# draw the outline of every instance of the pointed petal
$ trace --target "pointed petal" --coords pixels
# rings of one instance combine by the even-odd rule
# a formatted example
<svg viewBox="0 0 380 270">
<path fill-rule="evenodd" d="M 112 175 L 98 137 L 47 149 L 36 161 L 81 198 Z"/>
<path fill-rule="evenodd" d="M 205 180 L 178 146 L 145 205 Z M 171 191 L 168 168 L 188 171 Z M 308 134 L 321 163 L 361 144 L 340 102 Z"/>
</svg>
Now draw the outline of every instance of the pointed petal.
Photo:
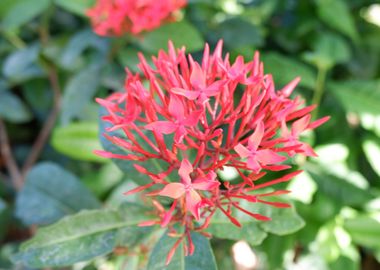
<svg viewBox="0 0 380 270">
<path fill-rule="evenodd" d="M 192 184 L 192 186 L 194 189 L 201 190 L 211 190 L 220 185 L 220 183 L 219 182 L 215 180 L 216 176 L 215 172 L 211 171 L 204 177 L 200 178 L 199 178 L 195 180 Z"/>
<path fill-rule="evenodd" d="M 213 83 L 203 90 L 203 91 L 208 97 L 212 96 L 216 96 L 217 95 L 221 92 L 222 88 L 225 83 L 225 81 L 221 81 L 221 80 Z"/>
<path fill-rule="evenodd" d="M 183 122 L 184 125 L 189 126 L 196 126 L 203 113 L 203 110 L 197 110 L 199 111 L 195 111 L 191 112 L 189 116 L 187 116 Z"/>
<path fill-rule="evenodd" d="M 285 161 L 287 158 L 284 156 L 282 156 L 269 149 L 265 149 L 257 151 L 257 158 L 259 162 L 265 165 L 278 163 L 281 162 Z"/>
<path fill-rule="evenodd" d="M 257 149 L 261 142 L 264 134 L 264 125 L 262 121 L 259 121 L 257 125 L 255 130 L 253 134 L 249 137 L 248 144 L 251 150 L 257 150 Z"/>
<path fill-rule="evenodd" d="M 292 124 L 292 135 L 297 136 L 301 133 L 308 127 L 311 117 L 311 115 L 309 114 L 305 116 L 296 121 Z"/>
<path fill-rule="evenodd" d="M 145 126 L 145 129 L 149 130 L 153 130 L 158 132 L 162 134 L 170 134 L 176 131 L 177 127 L 177 125 L 172 122 L 168 121 L 156 121 Z"/>
<path fill-rule="evenodd" d="M 199 220 L 199 207 L 201 202 L 201 198 L 200 196 L 195 190 L 191 189 L 186 194 L 186 206 L 187 208 L 192 214 L 195 218 L 197 220 Z"/>
<path fill-rule="evenodd" d="M 251 155 L 251 151 L 246 148 L 246 147 L 239 143 L 240 144 L 237 144 L 234 148 L 234 150 L 238 153 L 241 158 L 245 158 Z"/>
<path fill-rule="evenodd" d="M 181 197 L 185 192 L 185 188 L 183 184 L 179 183 L 170 183 L 166 185 L 158 194 L 159 195 L 174 198 L 172 199 L 177 199 Z"/>
<path fill-rule="evenodd" d="M 247 163 L 247 167 L 252 170 L 256 173 L 258 173 L 261 169 L 261 167 L 256 158 L 257 157 L 252 156 L 248 158 Z"/>
<path fill-rule="evenodd" d="M 179 95 L 183 96 L 190 100 L 194 100 L 198 98 L 200 94 L 200 92 L 199 91 L 189 90 L 181 88 L 176 87 L 171 89 L 171 92 L 176 94 Z"/>
<path fill-rule="evenodd" d="M 206 84 L 206 78 L 204 73 L 201 67 L 197 62 L 193 62 L 191 74 L 190 79 L 191 85 L 196 88 L 201 89 L 205 88 Z"/>
<path fill-rule="evenodd" d="M 180 166 L 179 171 L 178 173 L 182 180 L 187 184 L 191 184 L 190 174 L 193 170 L 193 166 L 192 165 L 189 161 L 188 159 L 183 159 Z"/>
<path fill-rule="evenodd" d="M 171 95 L 170 98 L 168 109 L 171 115 L 174 116 L 176 117 L 174 118 L 181 120 L 183 119 L 185 114 L 183 105 L 180 98 L 179 97 L 175 95 Z"/>
<path fill-rule="evenodd" d="M 297 77 L 294 79 L 286 85 L 281 89 L 281 93 L 286 97 L 289 97 L 299 82 L 300 82 L 301 78 L 299 77 Z"/>
</svg>

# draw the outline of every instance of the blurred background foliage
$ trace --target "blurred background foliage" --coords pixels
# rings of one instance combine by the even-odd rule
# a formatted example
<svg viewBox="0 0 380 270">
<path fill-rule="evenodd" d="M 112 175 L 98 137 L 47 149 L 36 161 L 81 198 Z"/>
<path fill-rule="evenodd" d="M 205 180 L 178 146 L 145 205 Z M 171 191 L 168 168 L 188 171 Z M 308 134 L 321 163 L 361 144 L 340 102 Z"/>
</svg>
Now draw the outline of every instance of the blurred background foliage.
<svg viewBox="0 0 380 270">
<path fill-rule="evenodd" d="M 0 159 L 0 269 L 23 269 L 17 262 L 13 263 L 10 258 L 17 252 L 20 243 L 33 235 L 37 227 L 53 223 L 65 216 L 74 214 L 83 209 L 98 209 L 102 205 L 117 207 L 125 200 L 133 202 L 139 197 L 123 198 L 122 193 L 134 186 L 133 181 L 139 181 L 137 174 L 130 172 L 126 174 L 112 163 L 93 155 L 92 150 L 103 148 L 99 142 L 98 107 L 94 101 L 94 96 L 103 96 L 123 88 L 124 66 L 136 72 L 137 52 L 141 51 L 147 56 L 156 54 L 159 49 L 166 49 L 169 38 L 178 46 L 183 45 L 199 59 L 205 41 L 213 47 L 221 37 L 232 58 L 242 54 L 247 61 L 251 59 L 255 50 L 259 50 L 267 73 L 272 73 L 278 89 L 298 75 L 303 78 L 296 92 L 310 103 L 321 104 L 316 116 L 331 115 L 331 120 L 314 133 L 310 133 L 304 138 L 316 148 L 319 158 L 309 160 L 295 159 L 306 171 L 291 182 L 288 187 L 297 212 L 305 222 L 303 228 L 294 233 L 284 236 L 272 234 L 259 240 L 256 233 L 251 240 L 249 234 L 240 236 L 250 243 L 258 262 L 255 269 L 332 269 L 337 270 L 380 269 L 380 21 L 380 5 L 374 0 L 190 0 L 186 8 L 178 14 L 178 21 L 137 37 L 105 38 L 94 35 L 84 12 L 93 4 L 93 0 L 0 0 L 0 108 L 1 132 L 6 133 L 11 145 L 11 152 L 22 173 L 18 176 L 10 171 L 4 138 L 2 133 L 2 155 Z M 75 265 L 72 269 L 140 269 L 152 242 L 150 238 L 144 242 L 145 250 L 140 245 L 138 252 L 119 252 Z M 214 239 L 212 243 L 220 270 L 234 269 L 231 248 L 235 241 Z M 102 210 L 94 210 L 95 215 L 106 215 Z"/>
</svg>

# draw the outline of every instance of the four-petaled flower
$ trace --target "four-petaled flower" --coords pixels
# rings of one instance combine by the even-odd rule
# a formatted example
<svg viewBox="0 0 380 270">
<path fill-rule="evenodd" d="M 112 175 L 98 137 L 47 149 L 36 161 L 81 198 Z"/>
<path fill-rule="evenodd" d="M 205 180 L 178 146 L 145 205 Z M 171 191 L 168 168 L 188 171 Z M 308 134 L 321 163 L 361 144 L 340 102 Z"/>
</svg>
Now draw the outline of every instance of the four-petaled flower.
<svg viewBox="0 0 380 270">
<path fill-rule="evenodd" d="M 201 204 L 202 198 L 196 190 L 211 191 L 217 187 L 221 184 L 216 180 L 216 174 L 212 171 L 203 177 L 196 178 L 192 181 L 190 174 L 193 172 L 193 166 L 187 159 L 183 159 L 178 173 L 181 179 L 181 183 L 170 183 L 165 186 L 158 194 L 162 196 L 170 197 L 174 199 L 178 199 L 184 197 L 187 210 L 194 216 L 196 220 L 199 220 L 199 209 Z"/>
<path fill-rule="evenodd" d="M 233 149 L 238 153 L 241 158 L 247 158 L 247 167 L 252 170 L 256 173 L 259 173 L 263 165 L 268 165 L 278 163 L 286 160 L 286 157 L 279 155 L 272 150 L 268 149 L 258 149 L 261 142 L 264 136 L 264 124 L 260 121 L 257 125 L 254 133 L 249 137 L 248 142 L 248 146 L 245 146 L 239 143 Z"/>
</svg>

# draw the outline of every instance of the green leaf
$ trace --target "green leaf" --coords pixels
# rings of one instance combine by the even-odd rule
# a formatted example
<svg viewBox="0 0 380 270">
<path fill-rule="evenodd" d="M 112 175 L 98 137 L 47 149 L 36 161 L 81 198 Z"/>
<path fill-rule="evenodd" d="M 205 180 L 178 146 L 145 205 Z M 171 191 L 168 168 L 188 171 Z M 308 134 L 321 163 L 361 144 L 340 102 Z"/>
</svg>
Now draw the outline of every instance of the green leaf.
<svg viewBox="0 0 380 270">
<path fill-rule="evenodd" d="M 187 52 L 198 51 L 204 47 L 204 41 L 201 35 L 198 31 L 193 25 L 186 21 L 184 20 L 179 22 L 166 24 L 156 30 L 147 33 L 142 37 L 137 40 L 139 44 L 142 48 L 148 52 L 155 53 L 160 49 L 167 48 L 168 44 L 168 40 L 170 40 L 174 43 L 176 47 L 186 46 Z"/>
<path fill-rule="evenodd" d="M 326 70 L 331 69 L 334 65 L 344 63 L 350 60 L 351 56 L 351 51 L 347 43 L 344 39 L 337 35 L 328 33 L 325 33 L 318 35 L 317 40 L 313 44 L 313 52 L 308 52 L 303 55 L 304 59 L 309 62 L 313 64 L 320 69 Z"/>
<path fill-rule="evenodd" d="M 11 215 L 8 207 L 5 201 L 0 197 L 0 241 L 2 241 L 4 236 L 5 235 L 6 235 L 8 228 L 8 224 L 10 220 Z"/>
<path fill-rule="evenodd" d="M 210 270 L 217 270 L 215 259 L 209 242 L 205 237 L 198 233 L 192 232 L 191 235 L 195 248 L 194 254 L 190 256 L 185 256 L 182 245 L 183 243 L 180 244 L 175 253 L 169 265 L 166 266 L 165 263 L 168 253 L 178 238 L 174 238 L 167 235 L 166 233 L 163 235 L 155 246 L 150 256 L 147 268 L 147 270 L 163 270 L 161 269 L 170 270 L 201 270 L 205 269 Z"/>
<path fill-rule="evenodd" d="M 307 171 L 313 179 L 318 185 L 319 191 L 323 193 L 337 202 L 341 205 L 348 206 L 356 207 L 360 207 L 375 197 L 367 190 L 362 189 L 343 179 L 331 174 L 325 173 L 313 165 L 309 164 L 307 167 Z"/>
<path fill-rule="evenodd" d="M 212 219 L 209 228 L 206 230 L 215 236 L 224 239 L 239 240 L 243 239 L 253 245 L 259 245 L 267 237 L 267 233 L 271 233 L 279 235 L 284 235 L 293 233 L 301 229 L 306 224 L 293 207 L 289 208 L 276 208 L 272 206 L 259 203 L 252 203 L 241 200 L 239 204 L 243 208 L 253 213 L 257 213 L 271 218 L 271 221 L 258 221 L 242 212 L 234 208 L 233 207 L 232 215 L 242 224 L 242 228 L 239 228 L 232 224 L 230 220 L 221 212 L 216 212 Z M 289 203 L 283 200 L 280 201 Z"/>
<path fill-rule="evenodd" d="M 375 115 L 380 115 L 380 109 L 379 105 L 378 100 L 380 100 L 380 80 L 364 81 L 366 80 L 350 80 L 343 82 L 334 82 L 328 84 L 328 88 L 336 97 L 348 111 L 352 111 L 358 113 L 369 113 Z"/>
<path fill-rule="evenodd" d="M 126 138 L 123 135 L 116 131 L 110 132 L 106 132 L 106 129 L 112 126 L 112 124 L 102 120 L 102 117 L 109 114 L 104 107 L 100 107 L 99 112 L 99 138 L 103 149 L 109 152 L 124 155 L 127 153 L 123 149 L 117 146 L 108 140 L 106 138 L 103 134 L 105 133 L 111 136 L 117 136 L 124 139 Z M 140 185 L 147 184 L 151 182 L 149 178 L 145 175 L 141 173 L 137 172 L 133 166 L 134 162 L 133 161 L 118 159 L 112 159 L 113 162 L 118 166 L 120 170 L 127 174 L 129 178 Z M 152 165 L 153 164 L 147 163 L 145 167 L 149 170 Z M 139 141 L 139 138 L 136 140 Z"/>
<path fill-rule="evenodd" d="M 281 86 L 285 85 L 295 78 L 295 77 L 300 76 L 301 78 L 299 85 L 313 89 L 316 83 L 316 73 L 312 68 L 305 64 L 293 58 L 288 57 L 275 52 L 261 54 L 261 58 L 264 64 L 265 72 L 273 74 L 273 77 L 276 83 L 280 84 Z"/>
<path fill-rule="evenodd" d="M 20 82 L 29 79 L 29 78 L 40 77 L 44 74 L 41 68 L 36 65 L 38 58 L 39 53 L 41 48 L 38 44 L 35 44 L 20 50 L 15 51 L 6 58 L 2 70 L 5 77 L 12 81 L 16 82 Z"/>
<path fill-rule="evenodd" d="M 224 239 L 237 240 L 241 240 L 243 239 L 252 245 L 257 245 L 261 244 L 263 240 L 267 237 L 267 233 L 260 227 L 258 222 L 254 219 L 250 217 L 239 216 L 238 219 L 243 226 L 240 228 L 231 223 L 231 221 L 222 213 L 219 211 L 214 214 L 214 215 L 208 228 L 207 227 L 207 232 L 211 233 L 215 237 Z"/>
<path fill-rule="evenodd" d="M 354 23 L 354 19 L 352 16 L 346 1 L 342 0 L 317 0 L 318 14 L 321 20 L 334 29 L 341 32 L 349 37 L 354 40 L 358 40 L 358 34 Z"/>
<path fill-rule="evenodd" d="M 22 101 L 20 98 L 9 91 L 0 91 L 0 118 L 2 118 L 10 122 L 15 123 L 23 123 L 27 122 L 31 120 L 33 116 L 31 112 Z"/>
<path fill-rule="evenodd" d="M 89 48 L 94 48 L 101 52 L 104 56 L 108 50 L 108 41 L 103 38 L 98 36 L 88 29 L 85 29 L 74 34 L 63 51 L 59 58 L 59 63 L 65 68 L 71 70 L 75 69 L 80 64 L 80 56 L 82 56 L 84 51 Z"/>
<path fill-rule="evenodd" d="M 69 214 L 73 214 L 83 209 L 91 209 L 100 207 L 100 203 L 84 186 L 77 177 L 55 164 L 50 162 L 44 162 L 33 167 L 27 175 L 25 184 L 22 190 L 18 193 L 16 201 L 16 216 L 22 220 L 26 225 L 37 224 L 48 224 L 54 222 L 64 216 Z"/>
<path fill-rule="evenodd" d="M 72 77 L 66 86 L 64 92 L 62 102 L 61 124 L 66 125 L 75 118 L 79 118 L 83 112 L 86 105 L 91 101 L 95 94 L 99 85 L 100 73 L 101 70 L 99 66 L 92 66 L 82 70 L 77 74 Z"/>
<path fill-rule="evenodd" d="M 222 39 L 227 47 L 232 48 L 241 48 L 247 46 L 258 46 L 262 45 L 263 41 L 262 35 L 256 26 L 248 21 L 238 17 L 234 18 L 228 19 L 217 25 L 216 29 L 209 29 L 213 32 L 209 33 L 211 34 L 215 42 L 220 39 Z"/>
<path fill-rule="evenodd" d="M 85 14 L 86 10 L 93 6 L 95 2 L 95 0 L 54 0 L 54 3 L 59 6 L 68 11 L 78 15 L 85 16 Z"/>
<path fill-rule="evenodd" d="M 251 211 L 270 217 L 271 219 L 270 221 L 262 222 L 260 224 L 261 228 L 267 232 L 272 233 L 278 235 L 284 235 L 291 234 L 299 230 L 305 226 L 305 222 L 298 214 L 295 210 L 294 206 L 287 208 L 278 208 L 267 205 L 259 204 L 255 204 L 257 205 L 252 205 Z M 280 201 L 277 198 L 276 201 Z"/>
<path fill-rule="evenodd" d="M 107 162 L 108 160 L 97 155 L 92 152 L 95 150 L 101 150 L 101 146 L 98 139 L 98 126 L 96 123 L 88 122 L 75 122 L 77 123 L 72 123 L 66 126 L 58 127 L 54 129 L 52 134 L 51 143 L 55 150 L 61 153 L 74 159 L 86 161 Z"/>
<path fill-rule="evenodd" d="M 10 8 L 2 21 L 2 27 L 6 30 L 11 31 L 16 29 L 28 22 L 45 11 L 49 6 L 52 0 L 37 0 L 39 1 L 31 0 L 24 0 L 19 2 L 15 5 Z"/>
<path fill-rule="evenodd" d="M 133 247 L 147 235 L 150 229 L 145 227 L 139 227 L 136 225 L 147 217 L 142 214 L 146 209 L 136 205 L 129 204 L 118 210 L 84 210 L 74 215 L 65 217 L 55 224 L 39 229 L 34 237 L 22 245 L 19 253 L 14 256 L 13 260 L 20 262 L 29 267 L 35 268 L 52 267 L 60 267 L 91 259 L 98 256 L 108 254 L 117 246 Z"/>
<path fill-rule="evenodd" d="M 352 239 L 356 244 L 364 246 L 369 248 L 373 248 L 380 249 L 380 222 L 369 216 L 362 215 L 354 218 L 346 219 L 344 222 L 344 227 L 350 235 Z"/>
</svg>

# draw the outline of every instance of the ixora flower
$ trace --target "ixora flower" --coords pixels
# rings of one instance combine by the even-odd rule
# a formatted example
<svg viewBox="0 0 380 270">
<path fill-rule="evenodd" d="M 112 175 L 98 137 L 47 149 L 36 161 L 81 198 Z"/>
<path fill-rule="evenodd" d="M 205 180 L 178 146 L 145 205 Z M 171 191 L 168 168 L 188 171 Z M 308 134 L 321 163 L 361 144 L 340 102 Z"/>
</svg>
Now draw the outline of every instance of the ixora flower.
<svg viewBox="0 0 380 270">
<path fill-rule="evenodd" d="M 95 32 L 99 35 L 105 36 L 112 35 L 119 36 L 126 33 L 138 34 L 144 31 L 150 31 L 158 27 L 165 22 L 173 19 L 173 13 L 186 5 L 186 0 L 162 0 L 158 1 L 154 0 L 98 0 L 95 6 L 88 10 L 86 15 L 90 17 Z"/>
<path fill-rule="evenodd" d="M 263 197 L 287 194 L 287 190 L 265 191 L 260 193 L 260 189 L 290 180 L 302 171 L 288 171 L 279 178 L 265 181 L 263 177 L 267 172 L 287 170 L 292 166 L 283 163 L 295 154 L 310 156 L 316 155 L 309 145 L 298 140 L 303 131 L 313 129 L 327 121 L 330 117 L 325 117 L 315 121 L 311 121 L 310 113 L 316 106 L 304 106 L 304 101 L 299 97 L 289 98 L 300 79 L 298 77 L 280 90 L 276 92 L 272 76 L 265 73 L 257 51 L 252 61 L 245 63 L 243 57 L 238 56 L 233 64 L 229 61 L 229 54 L 222 58 L 222 41 L 220 41 L 212 54 L 206 44 L 201 62 L 195 61 L 191 55 L 186 55 L 185 48 L 175 49 L 170 41 L 168 53 L 162 50 L 152 59 L 153 65 L 149 65 L 143 55 L 139 54 L 141 74 L 132 74 L 128 69 L 124 92 L 113 93 L 107 99 L 96 99 L 108 112 L 101 120 L 111 123 L 104 136 L 125 152 L 114 153 L 105 151 L 97 151 L 98 154 L 107 158 L 123 159 L 133 163 L 138 172 L 145 174 L 150 178 L 150 182 L 125 193 L 128 194 L 144 191 L 157 210 L 157 218 L 142 223 L 141 226 L 158 225 L 169 228 L 171 235 L 180 235 L 178 240 L 168 255 L 169 262 L 180 242 L 186 239 L 185 253 L 193 254 L 194 248 L 190 235 L 190 231 L 197 231 L 203 234 L 215 212 L 220 210 L 236 227 L 241 225 L 231 210 L 240 211 L 258 220 L 266 221 L 271 218 L 244 209 L 239 202 L 244 199 L 250 203 L 262 203 L 277 207 L 290 207 L 282 202 L 265 201 Z M 241 177 L 240 181 L 224 182 L 217 174 L 226 167 L 234 167 Z M 183 232 L 179 232 L 175 229 L 178 224 L 182 226 Z"/>
</svg>

